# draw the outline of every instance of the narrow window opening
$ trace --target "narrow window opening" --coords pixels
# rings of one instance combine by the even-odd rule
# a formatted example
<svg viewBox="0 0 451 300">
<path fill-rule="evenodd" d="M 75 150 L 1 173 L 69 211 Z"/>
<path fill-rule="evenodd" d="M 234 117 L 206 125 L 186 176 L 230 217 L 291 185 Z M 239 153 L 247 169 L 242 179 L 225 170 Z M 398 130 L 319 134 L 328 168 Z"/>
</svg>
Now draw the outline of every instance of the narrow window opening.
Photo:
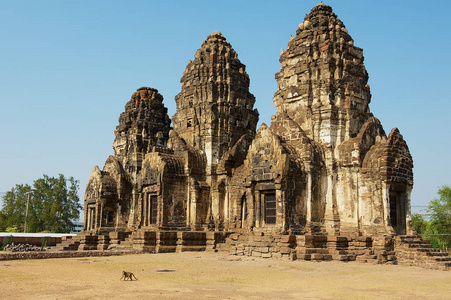
<svg viewBox="0 0 451 300">
<path fill-rule="evenodd" d="M 275 193 L 269 193 L 265 194 L 265 220 L 266 224 L 275 224 L 276 222 L 276 198 Z"/>
<path fill-rule="evenodd" d="M 157 216 L 158 212 L 157 207 L 157 196 L 151 196 L 150 200 L 151 202 L 151 224 L 156 224 L 157 222 Z"/>
<path fill-rule="evenodd" d="M 390 206 L 390 218 L 392 227 L 396 228 L 398 226 L 397 209 L 397 195 L 394 193 L 389 196 Z"/>
</svg>

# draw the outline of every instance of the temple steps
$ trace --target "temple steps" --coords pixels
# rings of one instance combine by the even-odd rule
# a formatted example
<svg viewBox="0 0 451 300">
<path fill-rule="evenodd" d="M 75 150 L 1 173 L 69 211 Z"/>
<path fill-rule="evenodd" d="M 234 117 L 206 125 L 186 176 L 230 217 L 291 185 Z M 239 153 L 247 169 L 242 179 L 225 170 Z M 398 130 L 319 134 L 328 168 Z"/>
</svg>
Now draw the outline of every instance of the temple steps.
<svg viewBox="0 0 451 300">
<path fill-rule="evenodd" d="M 397 236 L 395 239 L 395 251 L 398 258 L 398 263 L 401 265 L 418 266 L 426 268 L 444 270 L 451 270 L 451 257 L 448 252 L 444 252 L 439 249 L 434 249 L 428 240 L 424 240 L 418 236 Z"/>
<path fill-rule="evenodd" d="M 80 244 L 81 237 L 78 235 L 76 236 L 72 236 L 64 237 L 62 238 L 62 242 L 51 248 L 57 251 L 73 251 L 78 250 L 78 248 Z"/>
</svg>

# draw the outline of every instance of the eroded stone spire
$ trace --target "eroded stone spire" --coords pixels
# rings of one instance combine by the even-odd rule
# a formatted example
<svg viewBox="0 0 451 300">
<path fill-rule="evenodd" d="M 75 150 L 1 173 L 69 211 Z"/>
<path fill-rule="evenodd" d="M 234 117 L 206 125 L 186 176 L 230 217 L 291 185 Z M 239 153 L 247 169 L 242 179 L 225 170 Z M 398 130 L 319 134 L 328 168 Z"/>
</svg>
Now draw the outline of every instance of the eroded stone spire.
<svg viewBox="0 0 451 300">
<path fill-rule="evenodd" d="M 157 89 L 146 87 L 142 87 L 135 92 L 125 106 L 125 112 L 121 113 L 119 120 L 119 124 L 116 128 L 115 133 L 116 137 L 113 146 L 116 158 L 122 165 L 124 169 L 130 172 L 139 171 L 141 161 L 145 154 L 151 151 L 154 146 L 165 146 L 169 137 L 169 133 L 171 121 L 167 114 L 167 109 L 163 104 L 163 96 L 159 94 Z"/>
<path fill-rule="evenodd" d="M 214 168 L 223 154 L 237 142 L 243 134 L 248 134 L 250 138 L 254 136 L 259 113 L 253 109 L 255 98 L 249 91 L 249 77 L 245 70 L 245 66 L 239 61 L 238 56 L 234 50 L 219 31 L 215 31 L 210 34 L 197 51 L 194 60 L 189 62 L 181 78 L 182 90 L 175 98 L 177 106 L 177 112 L 173 117 L 174 129 L 187 144 L 201 150 L 206 154 L 209 167 Z"/>
<path fill-rule="evenodd" d="M 371 97 L 368 84 L 368 75 L 363 62 L 362 49 L 355 46 L 353 40 L 342 22 L 337 17 L 330 6 L 321 3 L 314 7 L 297 29 L 295 37 L 290 39 L 286 51 L 280 54 L 281 71 L 275 75 L 279 87 L 273 99 L 278 112 L 285 112 L 302 127 L 309 137 L 327 144 L 336 145 L 345 140 L 356 135 L 365 121 L 370 117 L 368 105 Z"/>
</svg>

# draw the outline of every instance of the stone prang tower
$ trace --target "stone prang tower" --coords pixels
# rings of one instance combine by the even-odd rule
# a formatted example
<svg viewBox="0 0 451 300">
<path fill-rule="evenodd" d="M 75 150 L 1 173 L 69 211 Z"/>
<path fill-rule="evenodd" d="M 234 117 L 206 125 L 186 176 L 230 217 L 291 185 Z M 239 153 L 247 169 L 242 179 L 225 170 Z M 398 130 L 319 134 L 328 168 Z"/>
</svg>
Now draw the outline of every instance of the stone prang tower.
<svg viewBox="0 0 451 300">
<path fill-rule="evenodd" d="M 245 66 L 239 60 L 237 54 L 219 31 L 214 31 L 202 44 L 201 48 L 197 50 L 194 61 L 190 60 L 181 78 L 182 90 L 175 98 L 177 106 L 177 111 L 173 118 L 174 129 L 183 140 L 189 145 L 204 152 L 207 160 L 207 167 L 206 174 L 213 175 L 216 171 L 219 162 L 224 154 L 246 133 L 251 139 L 255 133 L 258 117 L 258 111 L 253 109 L 255 98 L 249 91 L 249 77 L 245 70 Z"/>
<path fill-rule="evenodd" d="M 301 126 L 309 138 L 328 147 L 335 147 L 345 140 L 356 136 L 363 125 L 371 115 L 368 106 L 371 98 L 370 89 L 367 84 L 368 74 L 363 63 L 364 59 L 361 48 L 354 46 L 354 42 L 343 24 L 332 11 L 331 7 L 319 3 L 305 18 L 303 23 L 299 24 L 295 37 L 291 37 L 286 50 L 280 54 L 281 70 L 276 76 L 278 87 L 274 97 L 274 103 L 278 112 L 288 113 L 292 119 Z"/>
<path fill-rule="evenodd" d="M 142 87 L 135 92 L 125 107 L 125 112 L 121 113 L 119 120 L 119 124 L 115 131 L 115 139 L 113 145 L 114 152 L 116 158 L 127 172 L 131 174 L 137 174 L 141 168 L 141 163 L 146 153 L 151 152 L 153 147 L 165 147 L 169 138 L 169 133 L 171 121 L 167 113 L 167 109 L 163 104 L 163 96 L 158 93 L 158 90 L 146 87 Z"/>
</svg>

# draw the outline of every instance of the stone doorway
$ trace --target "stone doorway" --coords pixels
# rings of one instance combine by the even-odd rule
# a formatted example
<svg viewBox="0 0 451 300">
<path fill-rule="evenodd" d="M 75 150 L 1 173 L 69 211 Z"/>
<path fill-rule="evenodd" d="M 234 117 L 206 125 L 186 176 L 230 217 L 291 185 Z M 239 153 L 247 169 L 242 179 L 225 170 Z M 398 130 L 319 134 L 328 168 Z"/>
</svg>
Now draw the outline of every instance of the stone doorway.
<svg viewBox="0 0 451 300">
<path fill-rule="evenodd" d="M 221 182 L 218 187 L 219 199 L 219 209 L 218 207 L 219 212 L 219 216 L 218 216 L 220 221 L 224 221 L 225 219 L 226 197 L 226 192 L 225 183 L 223 182 Z"/>
<path fill-rule="evenodd" d="M 246 198 L 246 194 L 244 194 L 241 198 L 241 228 L 246 228 L 247 224 L 248 211 Z"/>
<path fill-rule="evenodd" d="M 95 211 L 96 213 L 95 205 L 89 205 L 87 211 L 87 220 L 86 229 L 89 230 L 95 229 Z"/>
<path fill-rule="evenodd" d="M 148 195 L 147 200 L 146 207 L 145 226 L 153 225 L 157 223 L 158 211 L 158 197 L 155 195 Z"/>
<path fill-rule="evenodd" d="M 399 184 L 391 184 L 390 188 L 389 199 L 389 212 L 390 222 L 396 234 L 402 235 L 406 234 L 406 189 L 405 185 Z"/>
</svg>

